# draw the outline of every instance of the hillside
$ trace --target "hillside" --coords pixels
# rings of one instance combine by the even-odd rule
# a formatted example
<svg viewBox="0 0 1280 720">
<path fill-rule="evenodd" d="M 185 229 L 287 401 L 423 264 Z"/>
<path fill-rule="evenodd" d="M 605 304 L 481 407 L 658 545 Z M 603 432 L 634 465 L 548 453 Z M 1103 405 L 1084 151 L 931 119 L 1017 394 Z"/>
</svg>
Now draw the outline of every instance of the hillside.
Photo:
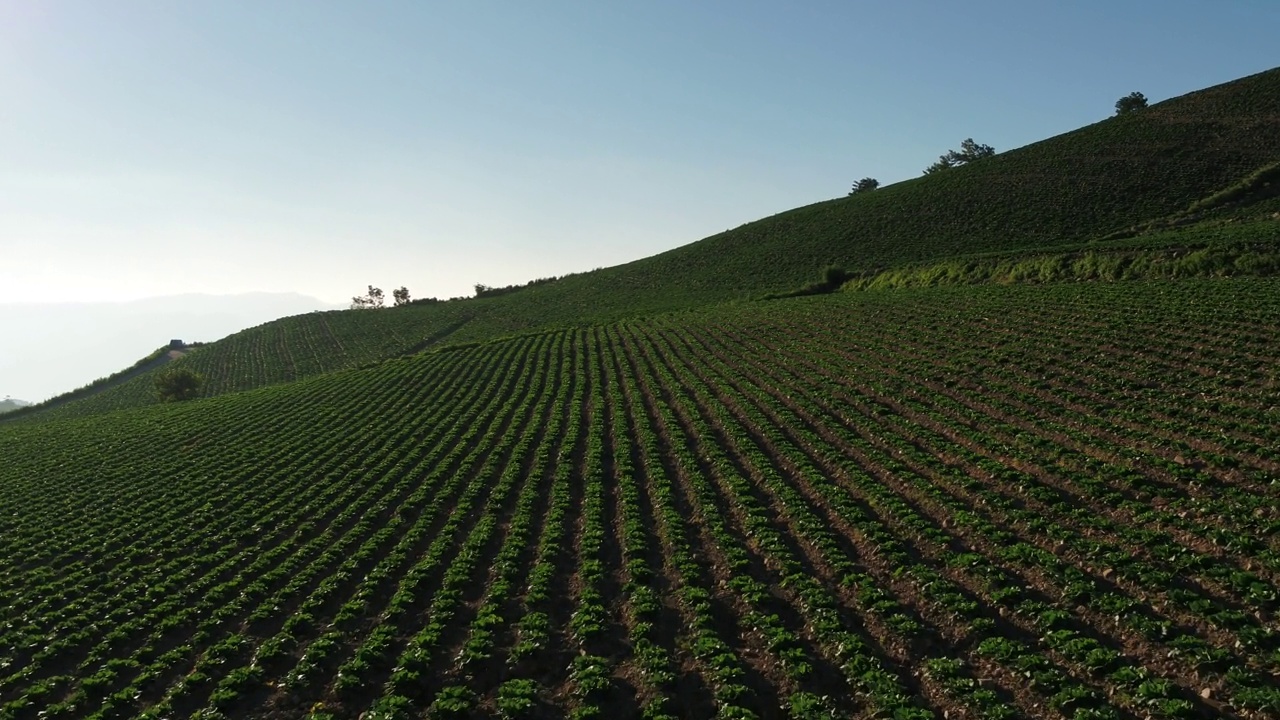
<svg viewBox="0 0 1280 720">
<path fill-rule="evenodd" d="M 1155 104 L 1142 112 L 1116 117 L 963 167 L 884 187 L 875 191 L 794 209 L 655 256 L 527 291 L 505 308 L 513 327 L 532 325 L 548 315 L 613 317 L 637 308 L 659 310 L 788 290 L 815 280 L 823 267 L 832 263 L 858 273 L 971 254 L 1031 250 L 1082 243 L 1182 211 L 1264 167 L 1280 162 L 1280 68 Z"/>
<path fill-rule="evenodd" d="M 207 377 L 206 395 L 216 395 L 291 381 L 366 364 L 424 349 L 462 327 L 477 310 L 473 306 L 456 302 L 372 311 L 335 311 L 294 316 L 243 330 L 219 341 L 194 348 L 178 359 L 160 358 L 154 369 L 192 369 Z M 21 414 L 25 417 L 56 418 L 89 415 L 158 403 L 154 387 L 154 372 L 129 372 L 106 378 L 81 391 L 54 398 Z M 144 358 L 138 365 L 150 364 L 153 358 Z"/>
<path fill-rule="evenodd" d="M 1280 286 L 1268 279 L 965 288 L 836 295 L 535 335 L 449 352 L 435 352 L 247 393 L 79 420 L 9 426 L 0 434 L 4 616 L 1 698 L 9 717 L 189 716 L 382 718 L 485 716 L 637 715 L 719 716 L 1076 717 L 1266 716 L 1279 707 L 1280 635 L 1276 634 L 1278 421 Z"/>
<path fill-rule="evenodd" d="M 110 375 L 129 366 L 154 349 L 176 338 L 189 342 L 210 341 L 267 321 L 326 308 L 321 301 L 290 293 L 247 293 L 219 295 L 171 295 L 132 301 L 70 302 L 57 297 L 31 298 L 32 302 L 0 303 L 0 377 L 7 391 L 30 400 L 46 400 Z"/>
<path fill-rule="evenodd" d="M 783 213 L 645 260 L 486 298 L 368 311 L 310 313 L 254 327 L 167 362 L 209 376 L 208 398 L 158 405 L 145 367 L 56 407 L 34 408 L 0 427 L 0 720 L 142 718 L 368 720 L 439 718 L 818 718 L 1123 720 L 1280 717 L 1280 276 L 1280 122 L 1280 69 L 1200 92 L 944 173 Z M 854 275 L 839 293 L 768 299 L 811 282 L 833 261 Z"/>
<path fill-rule="evenodd" d="M 411 308 L 410 314 L 376 320 L 393 328 L 378 340 L 372 324 L 345 319 L 343 313 L 299 317 L 264 326 L 214 345 L 186 361 L 212 378 L 214 393 L 257 387 L 393 356 L 431 344 L 481 341 L 540 328 L 614 320 L 791 290 L 816 280 L 822 267 L 836 263 L 857 276 L 971 256 L 1015 255 L 1108 241 L 1169 218 L 1206 223 L 1214 234 L 1221 220 L 1253 220 L 1249 235 L 1235 231 L 1232 242 L 1276 244 L 1278 234 L 1270 216 L 1277 211 L 1270 175 L 1249 194 L 1212 204 L 1192 215 L 1185 212 L 1280 162 L 1280 68 L 1156 104 L 1140 112 L 1111 119 L 973 164 L 864 193 L 788 211 L 649 258 L 532 287 L 505 296 Z M 146 377 L 131 385 L 57 411 L 56 416 L 68 417 L 155 402 Z M 1152 244 L 1185 242 L 1185 235 L 1152 238 Z"/>
</svg>

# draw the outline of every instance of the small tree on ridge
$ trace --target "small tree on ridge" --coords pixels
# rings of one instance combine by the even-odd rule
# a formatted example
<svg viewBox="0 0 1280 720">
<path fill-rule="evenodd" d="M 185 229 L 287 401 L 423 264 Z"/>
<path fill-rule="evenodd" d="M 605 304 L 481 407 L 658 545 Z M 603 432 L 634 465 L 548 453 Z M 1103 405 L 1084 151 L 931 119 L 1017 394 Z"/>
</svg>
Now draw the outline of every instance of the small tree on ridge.
<svg viewBox="0 0 1280 720">
<path fill-rule="evenodd" d="M 879 182 L 875 178 L 867 177 L 856 182 L 853 186 L 849 194 L 852 195 L 877 189 L 879 186 Z"/>
<path fill-rule="evenodd" d="M 1140 92 L 1135 91 L 1117 100 L 1115 107 L 1117 116 L 1131 113 L 1148 107 L 1148 99 Z"/>
<path fill-rule="evenodd" d="M 373 309 L 382 308 L 384 304 L 384 294 L 382 289 L 369 285 L 367 294 L 363 296 L 354 296 L 349 309 Z"/>
<path fill-rule="evenodd" d="M 924 173 L 929 174 L 966 164 L 993 156 L 996 152 L 992 146 L 978 143 L 970 137 L 961 142 L 960 150 L 949 150 L 947 154 L 940 156 L 939 161 L 925 169 Z"/>
</svg>

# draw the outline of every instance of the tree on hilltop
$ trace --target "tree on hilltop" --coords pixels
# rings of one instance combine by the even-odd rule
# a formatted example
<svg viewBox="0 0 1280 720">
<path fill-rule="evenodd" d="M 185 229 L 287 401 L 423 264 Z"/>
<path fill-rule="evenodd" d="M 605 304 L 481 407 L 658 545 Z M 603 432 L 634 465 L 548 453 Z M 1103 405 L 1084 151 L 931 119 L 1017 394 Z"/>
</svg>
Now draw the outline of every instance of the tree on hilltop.
<svg viewBox="0 0 1280 720">
<path fill-rule="evenodd" d="M 879 182 L 875 178 L 867 177 L 856 182 L 853 186 L 849 194 L 852 195 L 877 189 L 879 186 Z"/>
<path fill-rule="evenodd" d="M 955 166 L 955 163 L 946 155 L 941 155 L 939 160 L 925 169 L 924 174 L 931 174 L 949 169 Z"/>
<path fill-rule="evenodd" d="M 402 286 L 401 288 L 393 290 L 393 305 L 397 307 L 409 304 L 410 300 L 410 294 L 407 287 Z"/>
<path fill-rule="evenodd" d="M 384 294 L 382 290 L 371 285 L 369 285 L 367 294 L 363 296 L 354 296 L 349 309 L 375 309 L 384 307 Z"/>
<path fill-rule="evenodd" d="M 1140 92 L 1135 91 L 1117 100 L 1115 107 L 1117 116 L 1131 113 L 1148 107 L 1148 99 Z"/>
<path fill-rule="evenodd" d="M 995 150 L 992 146 L 975 142 L 972 138 L 968 138 L 961 142 L 960 150 L 949 150 L 947 154 L 940 156 L 939 161 L 925 169 L 924 173 L 929 174 L 956 167 L 995 155 Z"/>
</svg>

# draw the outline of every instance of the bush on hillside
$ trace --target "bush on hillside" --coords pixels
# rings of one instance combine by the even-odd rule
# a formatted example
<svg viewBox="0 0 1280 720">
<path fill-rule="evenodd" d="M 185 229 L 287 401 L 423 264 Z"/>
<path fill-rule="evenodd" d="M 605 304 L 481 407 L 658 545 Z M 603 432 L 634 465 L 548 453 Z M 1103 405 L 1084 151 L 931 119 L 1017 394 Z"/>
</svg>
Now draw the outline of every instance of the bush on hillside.
<svg viewBox="0 0 1280 720">
<path fill-rule="evenodd" d="M 830 293 L 837 291 L 847 282 L 858 276 L 849 272 L 839 265 L 832 264 L 822 269 L 821 280 L 810 283 L 796 290 L 765 295 L 764 299 L 778 299 Z"/>
<path fill-rule="evenodd" d="M 877 189 L 879 185 L 878 179 L 867 177 L 856 182 L 853 186 L 849 194 L 852 195 Z"/>
<path fill-rule="evenodd" d="M 1117 100 L 1115 105 L 1116 115 L 1123 115 L 1143 109 L 1148 106 L 1148 99 L 1140 92 L 1135 91 Z"/>
<path fill-rule="evenodd" d="M 846 271 L 843 267 L 836 265 L 830 265 L 823 269 L 823 279 L 819 286 L 829 292 L 836 290 L 845 282 L 851 278 L 851 274 Z"/>
<path fill-rule="evenodd" d="M 176 402 L 190 400 L 199 396 L 204 386 L 205 378 L 202 374 L 186 368 L 179 368 L 165 371 L 157 375 L 154 382 L 158 397 L 163 402 Z"/>
<path fill-rule="evenodd" d="M 960 150 L 949 150 L 947 154 L 940 156 L 939 161 L 925 169 L 924 173 L 929 174 L 959 166 L 993 156 L 996 152 L 992 146 L 978 143 L 970 137 L 961 142 Z"/>
</svg>

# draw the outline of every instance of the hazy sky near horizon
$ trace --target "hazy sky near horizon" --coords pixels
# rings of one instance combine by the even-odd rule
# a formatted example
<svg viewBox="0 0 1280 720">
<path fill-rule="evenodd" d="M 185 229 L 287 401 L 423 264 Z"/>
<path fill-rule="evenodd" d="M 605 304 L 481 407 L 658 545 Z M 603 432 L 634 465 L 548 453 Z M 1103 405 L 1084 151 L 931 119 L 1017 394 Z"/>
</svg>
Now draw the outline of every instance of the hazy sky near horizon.
<svg viewBox="0 0 1280 720">
<path fill-rule="evenodd" d="M 967 136 L 1005 151 L 1109 117 L 1117 98 L 1137 89 L 1155 102 L 1274 67 L 1280 1 L 1140 0 L 923 2 L 583 1 L 328 1 L 0 0 L 0 302 L 122 300 L 178 293 L 296 292 L 339 303 L 369 285 L 408 286 L 415 297 L 467 295 L 476 282 L 500 285 L 616 264 L 660 252 L 785 209 L 842 195 L 863 175 L 889 183 L 912 177 Z"/>
</svg>

